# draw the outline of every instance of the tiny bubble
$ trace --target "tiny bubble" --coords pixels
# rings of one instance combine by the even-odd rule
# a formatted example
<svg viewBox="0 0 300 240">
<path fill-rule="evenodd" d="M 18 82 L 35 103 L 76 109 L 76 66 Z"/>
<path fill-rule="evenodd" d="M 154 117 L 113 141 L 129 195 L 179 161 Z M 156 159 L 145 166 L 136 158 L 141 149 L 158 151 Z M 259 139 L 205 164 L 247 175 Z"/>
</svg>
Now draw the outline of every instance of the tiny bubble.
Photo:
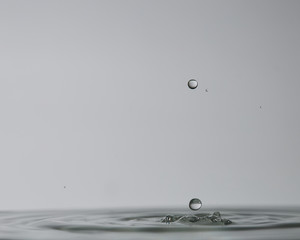
<svg viewBox="0 0 300 240">
<path fill-rule="evenodd" d="M 192 210 L 199 210 L 201 208 L 202 204 L 201 200 L 197 198 L 192 198 L 194 199 L 190 200 L 189 204 L 189 208 Z"/>
</svg>

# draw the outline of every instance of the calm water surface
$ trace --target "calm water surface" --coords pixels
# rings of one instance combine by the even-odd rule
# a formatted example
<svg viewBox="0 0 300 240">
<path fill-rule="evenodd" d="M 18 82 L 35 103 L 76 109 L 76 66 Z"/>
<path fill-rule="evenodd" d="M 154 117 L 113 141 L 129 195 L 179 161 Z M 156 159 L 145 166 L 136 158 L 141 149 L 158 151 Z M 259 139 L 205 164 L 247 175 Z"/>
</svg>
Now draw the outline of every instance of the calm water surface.
<svg viewBox="0 0 300 240">
<path fill-rule="evenodd" d="M 0 239 L 6 240 L 13 239 L 31 240 L 38 239 L 42 240 L 46 239 L 59 240 L 74 239 L 103 239 L 107 240 L 140 239 L 207 239 L 228 239 L 232 240 L 237 239 L 267 239 L 272 240 L 281 239 L 283 240 L 300 239 L 300 209 L 283 208 L 279 209 L 249 209 L 203 209 L 196 213 L 189 210 L 176 209 L 130 210 L 119 210 L 111 211 L 101 210 L 29 211 L 4 211 L 0 212 Z"/>
</svg>

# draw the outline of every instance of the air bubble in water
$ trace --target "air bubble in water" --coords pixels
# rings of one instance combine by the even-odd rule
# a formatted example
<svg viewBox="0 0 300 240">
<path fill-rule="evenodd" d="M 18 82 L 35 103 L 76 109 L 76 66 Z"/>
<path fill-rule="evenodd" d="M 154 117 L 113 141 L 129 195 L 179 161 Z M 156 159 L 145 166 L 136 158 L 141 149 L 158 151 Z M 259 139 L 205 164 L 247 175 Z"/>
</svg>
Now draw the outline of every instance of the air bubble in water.
<svg viewBox="0 0 300 240">
<path fill-rule="evenodd" d="M 188 81 L 188 86 L 190 89 L 194 89 L 197 88 L 198 84 L 198 82 L 194 79 L 192 79 Z"/>
<path fill-rule="evenodd" d="M 201 208 L 202 204 L 201 200 L 197 198 L 193 198 L 195 199 L 190 200 L 189 204 L 189 208 L 192 210 L 199 210 Z"/>
</svg>

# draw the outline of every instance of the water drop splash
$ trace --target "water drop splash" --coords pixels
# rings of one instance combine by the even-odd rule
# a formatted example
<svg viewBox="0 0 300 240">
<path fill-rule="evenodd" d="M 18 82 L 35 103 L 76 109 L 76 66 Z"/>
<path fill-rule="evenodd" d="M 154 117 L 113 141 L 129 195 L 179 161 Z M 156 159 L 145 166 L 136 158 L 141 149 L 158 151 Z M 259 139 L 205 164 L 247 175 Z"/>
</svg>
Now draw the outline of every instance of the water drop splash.
<svg viewBox="0 0 300 240">
<path fill-rule="evenodd" d="M 205 214 L 205 213 L 194 215 L 169 215 L 162 219 L 161 222 L 169 224 L 174 222 L 183 224 L 187 225 L 185 224 L 191 225 L 189 224 L 196 225 L 228 225 L 232 223 L 232 221 L 228 219 L 222 218 L 220 212 L 215 212 L 212 214 Z"/>
<path fill-rule="evenodd" d="M 189 206 L 190 209 L 196 211 L 194 210 L 199 210 L 201 208 L 202 204 L 201 200 L 197 198 L 193 198 L 191 201 L 190 199 Z"/>
<path fill-rule="evenodd" d="M 192 79 L 188 81 L 188 87 L 191 89 L 196 89 L 198 85 L 198 82 L 194 79 Z"/>
</svg>

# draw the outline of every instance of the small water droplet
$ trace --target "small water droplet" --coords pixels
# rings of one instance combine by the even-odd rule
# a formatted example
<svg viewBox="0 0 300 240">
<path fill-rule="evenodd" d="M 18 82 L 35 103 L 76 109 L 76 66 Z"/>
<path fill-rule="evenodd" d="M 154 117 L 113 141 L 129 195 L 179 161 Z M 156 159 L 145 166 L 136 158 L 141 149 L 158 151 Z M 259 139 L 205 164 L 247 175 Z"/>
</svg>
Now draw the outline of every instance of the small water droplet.
<svg viewBox="0 0 300 240">
<path fill-rule="evenodd" d="M 194 89 L 197 88 L 198 84 L 198 82 L 194 79 L 192 79 L 188 81 L 188 86 L 190 89 Z"/>
<path fill-rule="evenodd" d="M 167 217 L 166 215 L 165 222 L 168 224 L 170 224 L 171 220 L 172 222 L 172 217 L 168 215 Z"/>
<path fill-rule="evenodd" d="M 201 208 L 202 204 L 201 200 L 197 198 L 192 198 L 194 199 L 190 200 L 189 204 L 189 208 L 192 210 L 199 210 Z"/>
</svg>

